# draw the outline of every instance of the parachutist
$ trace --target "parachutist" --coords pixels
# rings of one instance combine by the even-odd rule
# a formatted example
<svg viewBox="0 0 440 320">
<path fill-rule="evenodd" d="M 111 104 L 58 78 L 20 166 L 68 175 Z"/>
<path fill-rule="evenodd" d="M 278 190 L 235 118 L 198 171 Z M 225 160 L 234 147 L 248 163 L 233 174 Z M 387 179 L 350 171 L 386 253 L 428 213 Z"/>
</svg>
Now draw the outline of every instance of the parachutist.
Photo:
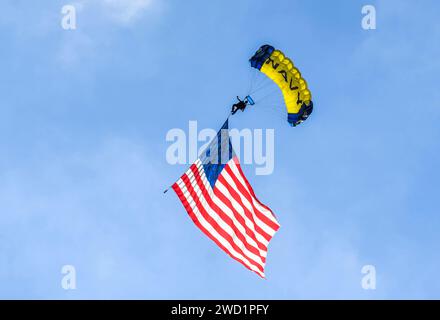
<svg viewBox="0 0 440 320">
<path fill-rule="evenodd" d="M 243 100 L 241 100 L 237 95 L 237 100 L 240 101 L 234 104 L 233 105 L 231 110 L 231 114 L 233 115 L 239 110 L 241 110 L 243 112 L 246 108 L 248 104 L 248 100 L 246 98 Z"/>
</svg>

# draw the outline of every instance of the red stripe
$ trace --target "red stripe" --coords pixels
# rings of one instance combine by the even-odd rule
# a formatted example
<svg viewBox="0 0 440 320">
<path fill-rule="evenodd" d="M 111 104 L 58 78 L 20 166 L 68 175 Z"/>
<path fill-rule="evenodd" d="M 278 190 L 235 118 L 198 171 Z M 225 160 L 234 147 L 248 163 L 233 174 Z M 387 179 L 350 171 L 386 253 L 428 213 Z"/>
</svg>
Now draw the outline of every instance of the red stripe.
<svg viewBox="0 0 440 320">
<path fill-rule="evenodd" d="M 257 248 L 253 246 L 247 241 L 242 233 L 238 229 L 233 222 L 231 218 L 224 213 L 215 203 L 210 195 L 207 191 L 205 198 L 212 210 L 216 212 L 222 220 L 232 228 L 234 232 L 239 238 L 248 250 L 254 254 L 260 257 L 264 265 L 265 259 L 260 253 Z M 197 183 L 199 188 L 206 190 L 203 180 L 198 169 L 193 167 L 191 170 L 194 175 L 196 183 Z M 240 215 L 238 221 L 245 229 L 247 227 L 243 224 L 244 220 Z M 254 240 L 258 245 L 258 240 L 257 242 L 255 238 Z"/>
<path fill-rule="evenodd" d="M 252 223 L 256 232 L 257 232 L 269 242 L 271 238 L 272 237 L 268 234 L 256 224 L 253 215 L 246 209 L 244 205 L 240 205 L 243 209 L 245 214 Z M 226 195 L 221 192 L 219 188 L 215 188 L 214 190 L 214 194 L 215 194 L 226 204 L 230 209 L 238 214 L 240 214 L 234 207 L 231 201 Z M 224 177 L 220 176 L 219 175 L 218 181 L 220 181 L 225 187 L 234 199 L 240 204 L 241 204 L 241 200 L 234 190 L 233 189 L 227 182 Z"/>
<path fill-rule="evenodd" d="M 234 250 L 246 258 L 249 262 L 251 264 L 258 268 L 264 274 L 264 270 L 262 266 L 247 255 L 234 243 L 232 236 L 227 233 L 224 229 L 220 227 L 216 221 L 207 213 L 203 206 L 200 205 L 200 201 L 195 202 L 198 209 L 204 218 L 215 230 L 221 236 L 232 246 Z M 187 175 L 185 174 L 181 178 L 187 189 L 190 194 L 194 199 L 193 194 L 197 194 L 195 190 L 191 184 Z M 193 167 L 190 168 L 193 170 Z"/>
<path fill-rule="evenodd" d="M 246 248 L 254 254 L 258 256 L 262 259 L 263 263 L 267 260 L 261 254 L 258 249 L 249 243 L 245 238 L 242 232 L 237 228 L 232 219 L 221 210 L 216 204 L 208 193 L 206 197 L 211 208 L 218 214 L 220 218 L 232 228 L 234 232 L 245 245 Z M 260 249 L 267 252 L 267 247 L 260 243 L 255 236 L 252 230 L 247 227 L 244 219 L 238 212 L 234 212 L 234 210 L 231 210 L 234 216 L 238 222 L 245 230 L 247 235 L 255 241 Z M 199 187 L 203 189 L 206 189 L 198 170 L 194 168 L 191 168 Z"/>
<path fill-rule="evenodd" d="M 191 218 L 199 229 L 209 238 L 214 242 L 225 252 L 233 259 L 237 261 L 243 265 L 248 269 L 254 272 L 260 276 L 260 277 L 265 278 L 264 273 L 260 274 L 254 270 L 253 270 L 243 261 L 236 257 L 213 236 L 209 233 L 198 220 L 195 214 L 192 210 L 183 193 L 179 186 L 178 186 L 176 182 L 173 186 L 173 188 L 182 203 L 187 210 L 188 213 Z"/>
<path fill-rule="evenodd" d="M 269 207 L 268 207 L 261 202 L 259 200 L 256 196 L 253 189 L 249 183 L 241 168 L 241 166 L 237 157 L 234 157 L 233 159 L 235 164 L 241 175 L 247 187 L 251 194 L 254 198 L 260 205 L 271 213 L 277 221 L 276 216 Z"/>
<path fill-rule="evenodd" d="M 260 253 L 267 253 L 267 246 L 257 239 L 256 234 L 257 232 L 269 242 L 273 238 L 254 222 L 256 218 L 276 232 L 279 228 L 276 217 L 270 209 L 259 201 L 242 170 L 237 157 L 233 157 L 233 163 L 226 164 L 224 173 L 229 175 L 232 180 L 229 184 L 224 175 L 220 174 L 218 178 L 227 191 L 224 195 L 215 185 L 213 190 L 207 185 L 204 176 L 203 167 L 198 167 L 199 161 L 190 166 L 189 170 L 181 177 L 182 189 L 177 182 L 172 187 L 181 201 L 190 217 L 198 228 L 232 258 L 242 264 L 248 269 L 255 272 L 264 278 L 264 264 L 266 260 Z M 209 213 L 215 213 L 233 231 L 231 236 L 218 223 Z M 234 218 L 229 217 L 213 200 L 222 202 L 232 213 Z M 263 261 L 262 266 L 243 252 L 244 248 Z M 243 209 L 244 215 L 232 205 L 232 201 L 236 202 Z M 206 229 L 196 215 L 201 215 L 208 225 Z M 255 230 L 246 225 L 245 216 L 253 223 Z M 183 189 L 187 189 L 191 199 L 186 199 Z M 240 240 L 243 246 L 234 244 L 236 237 Z M 271 220 L 267 213 L 262 208 L 268 211 L 274 217 L 275 221 Z M 206 201 L 206 210 L 202 204 L 202 194 Z M 246 200 L 250 203 L 251 207 L 246 207 L 242 202 Z M 218 234 L 218 238 L 207 230 L 212 228 L 214 233 Z M 231 168 L 235 163 L 236 169 L 236 175 Z M 250 243 L 254 241 L 260 250 Z M 240 232 L 239 228 L 244 227 L 244 233 Z M 224 246 L 220 241 L 227 242 Z M 231 249 L 224 247 L 229 245 Z M 240 257 L 235 257 L 235 253 Z"/>
<path fill-rule="evenodd" d="M 258 203 L 258 199 L 247 190 L 238 179 L 234 179 L 235 175 L 229 165 L 225 166 L 226 171 L 231 177 L 235 183 L 239 191 L 248 201 L 252 207 L 255 213 L 259 220 L 275 231 L 279 230 L 279 226 L 262 213 L 254 204 L 252 198 L 254 198 Z M 240 172 L 241 177 L 246 181 L 244 175 Z M 235 189 L 232 190 L 236 193 Z"/>
</svg>

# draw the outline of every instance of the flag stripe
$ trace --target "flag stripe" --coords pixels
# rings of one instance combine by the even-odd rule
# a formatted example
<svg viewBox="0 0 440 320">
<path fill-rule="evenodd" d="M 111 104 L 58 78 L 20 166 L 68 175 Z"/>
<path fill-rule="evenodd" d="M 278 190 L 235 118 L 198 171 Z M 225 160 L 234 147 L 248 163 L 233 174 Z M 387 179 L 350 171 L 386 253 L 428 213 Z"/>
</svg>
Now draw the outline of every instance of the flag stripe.
<svg viewBox="0 0 440 320">
<path fill-rule="evenodd" d="M 245 224 L 243 216 L 240 215 L 227 208 L 220 209 L 217 203 L 221 206 L 224 206 L 223 202 L 222 202 L 213 195 L 208 194 L 209 205 L 213 211 L 217 213 L 219 217 L 225 221 L 236 231 L 238 236 L 244 237 L 246 239 L 245 244 L 249 245 L 248 249 L 252 252 L 259 255 L 263 258 L 264 262 L 267 251 L 267 247 L 258 242 L 255 237 L 253 233 Z M 200 189 L 201 188 L 211 189 L 203 170 L 201 166 L 197 165 L 198 170 L 191 168 L 192 174 L 196 179 L 193 181 L 198 181 Z M 243 237 L 239 239 L 243 241 Z M 188 170 L 187 174 L 190 172 Z M 260 248 L 262 250 L 257 250 Z"/>
<path fill-rule="evenodd" d="M 230 169 L 233 173 L 237 180 L 241 182 L 242 186 L 244 186 L 251 196 L 252 202 L 255 207 L 255 209 L 264 214 L 268 218 L 277 226 L 276 230 L 278 230 L 280 225 L 277 221 L 275 216 L 270 208 L 269 208 L 259 201 L 245 176 L 237 159 L 226 169 Z"/>
<path fill-rule="evenodd" d="M 258 268 L 262 273 L 263 271 L 264 263 L 255 261 L 258 257 L 247 250 L 238 238 L 233 236 L 224 229 L 226 225 L 222 219 L 216 219 L 212 216 L 213 212 L 208 212 L 209 208 L 205 208 L 204 203 L 205 205 L 206 200 L 202 196 L 201 201 L 195 201 L 195 206 L 200 213 L 204 220 L 215 230 L 217 235 L 216 237 L 220 237 L 227 241 L 232 248 L 238 253 L 246 258 L 248 262 Z M 196 190 L 193 187 L 189 182 L 189 177 L 185 174 L 181 179 L 183 180 L 184 188 L 181 184 L 181 188 L 188 191 L 189 195 L 185 194 L 188 201 L 188 196 L 193 199 L 193 194 L 197 194 Z"/>
<path fill-rule="evenodd" d="M 275 231 L 269 227 L 257 217 L 254 210 L 249 211 L 243 209 L 248 209 L 241 199 L 243 196 L 236 187 L 233 179 L 225 180 L 229 178 L 226 171 L 218 180 L 226 188 L 224 189 L 218 188 L 223 191 L 224 195 L 228 197 L 235 205 L 239 207 L 239 210 L 243 211 L 249 219 L 253 224 L 258 233 L 268 240 L 272 237 Z"/>
<path fill-rule="evenodd" d="M 217 183 L 217 187 L 214 193 L 217 197 L 213 197 L 212 199 L 215 205 L 216 210 L 220 211 L 224 210 L 226 214 L 232 218 L 235 217 L 243 227 L 245 227 L 247 234 L 257 242 L 262 250 L 267 251 L 267 247 L 269 236 L 267 238 L 262 236 L 255 228 L 252 217 L 250 218 L 237 212 L 232 205 L 228 205 L 229 201 L 227 197 L 222 193 L 216 190 L 223 187 L 219 180 L 221 180 L 221 175 Z M 199 171 L 203 170 L 198 164 Z"/>
<path fill-rule="evenodd" d="M 264 270 L 269 242 L 279 228 L 279 224 L 271 210 L 257 199 L 253 190 L 241 169 L 238 159 L 232 149 L 228 134 L 224 135 L 223 129 L 229 128 L 227 120 L 209 146 L 172 187 L 187 211 L 190 217 L 198 228 L 232 258 L 264 278 Z M 218 163 L 216 155 L 227 162 Z"/>
<path fill-rule="evenodd" d="M 178 196 L 185 208 L 186 208 L 189 215 L 198 228 L 209 238 L 214 242 L 225 252 L 232 258 L 240 263 L 250 270 L 255 272 L 263 278 L 266 276 L 257 268 L 251 265 L 246 261 L 244 257 L 237 253 L 229 246 L 227 242 L 223 242 L 214 237 L 208 229 L 204 227 L 204 225 L 198 220 L 197 215 L 197 208 L 192 209 L 182 191 L 179 185 L 176 182 L 172 187 Z"/>
<path fill-rule="evenodd" d="M 265 209 L 261 210 L 261 206 L 256 206 L 252 200 L 252 196 L 248 189 L 238 179 L 234 179 L 231 177 L 236 177 L 232 170 L 230 166 L 224 169 L 226 171 L 224 175 L 225 178 L 229 179 L 231 185 L 233 189 L 239 194 L 243 196 L 245 200 L 244 203 L 251 211 L 255 212 L 256 220 L 261 227 L 265 226 L 269 226 L 270 230 L 265 229 L 268 234 L 273 235 L 277 231 L 279 227 L 278 223 L 273 222 L 273 220 L 268 218 L 268 216 L 263 213 L 263 211 L 267 212 Z M 272 215 L 271 213 L 268 214 Z"/>
<path fill-rule="evenodd" d="M 220 224 L 222 229 L 226 231 L 232 238 L 240 248 L 250 251 L 253 254 L 249 256 L 251 256 L 253 260 L 261 262 L 264 267 L 265 257 L 257 250 L 256 245 L 251 244 L 256 242 L 244 233 L 239 231 L 239 228 L 243 229 L 242 224 L 235 225 L 230 217 L 226 215 L 223 211 L 219 210 L 212 205 L 212 198 L 208 192 L 201 197 L 201 201 L 205 211 L 218 223 Z M 195 177 L 195 187 L 191 187 L 188 189 L 195 188 L 199 188 L 203 190 L 207 187 L 208 182 L 203 183 L 203 179 L 198 171 L 192 166 L 191 173 L 188 169 L 187 175 L 191 181 L 191 177 Z"/>
<path fill-rule="evenodd" d="M 227 189 L 227 187 L 222 184 L 222 179 L 219 178 L 214 192 L 219 200 L 222 201 L 222 206 L 228 208 L 237 214 L 243 216 L 246 222 L 248 227 L 253 231 L 258 241 L 267 247 L 267 243 L 268 244 L 271 237 L 254 223 L 253 217 L 247 217 L 243 210 L 239 212 L 236 206 L 232 203 L 232 196 Z"/>
</svg>

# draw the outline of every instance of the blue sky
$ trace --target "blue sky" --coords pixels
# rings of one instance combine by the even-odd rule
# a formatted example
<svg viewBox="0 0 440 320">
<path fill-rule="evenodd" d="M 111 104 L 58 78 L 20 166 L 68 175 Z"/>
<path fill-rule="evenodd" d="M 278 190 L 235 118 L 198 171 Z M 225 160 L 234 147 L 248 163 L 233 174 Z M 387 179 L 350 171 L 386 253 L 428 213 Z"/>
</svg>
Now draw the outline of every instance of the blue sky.
<svg viewBox="0 0 440 320">
<path fill-rule="evenodd" d="M 438 79 L 440 68 L 440 29 L 438 1 L 376 1 L 275 1 L 77 0 L 77 31 L 62 30 L 60 8 L 68 2 L 58 0 L 37 2 L 5 0 L 0 5 L 0 298 L 81 298 L 188 299 L 263 299 L 348 298 L 359 299 L 440 298 L 439 213 L 440 113 Z M 249 84 L 249 56 L 264 42 L 285 50 L 301 69 L 313 93 L 315 112 L 305 124 L 292 130 L 286 122 L 257 108 L 232 118 L 231 128 L 275 128 L 275 172 L 267 176 L 256 176 L 252 166 L 243 167 L 259 198 L 275 212 L 282 226 L 270 244 L 265 281 L 228 257 L 193 225 L 174 193 L 162 194 L 163 189 L 184 172 L 186 166 L 170 166 L 165 159 L 167 131 L 172 128 L 187 128 L 189 120 L 197 120 L 200 128 L 219 128 L 236 94 L 244 95 Z M 361 28 L 361 7 L 372 3 L 377 9 L 377 30 L 366 31 Z M 377 290 L 361 289 L 361 267 L 369 263 L 377 267 Z M 74 265 L 77 273 L 77 290 L 67 291 L 60 288 L 62 265 Z"/>
</svg>

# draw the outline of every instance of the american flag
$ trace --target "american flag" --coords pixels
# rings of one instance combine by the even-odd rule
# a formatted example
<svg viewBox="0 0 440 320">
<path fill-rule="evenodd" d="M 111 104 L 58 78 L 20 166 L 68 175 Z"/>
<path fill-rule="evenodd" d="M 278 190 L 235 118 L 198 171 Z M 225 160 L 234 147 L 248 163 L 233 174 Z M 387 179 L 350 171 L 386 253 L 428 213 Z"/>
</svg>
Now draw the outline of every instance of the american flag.
<svg viewBox="0 0 440 320">
<path fill-rule="evenodd" d="M 271 210 L 257 199 L 240 166 L 239 161 L 233 150 L 229 136 L 228 121 L 227 119 L 220 131 L 207 148 L 200 156 L 172 187 L 181 201 L 189 215 L 198 228 L 232 258 L 243 264 L 247 268 L 255 272 L 263 278 L 265 278 L 264 270 L 269 242 L 280 226 Z"/>
</svg>

